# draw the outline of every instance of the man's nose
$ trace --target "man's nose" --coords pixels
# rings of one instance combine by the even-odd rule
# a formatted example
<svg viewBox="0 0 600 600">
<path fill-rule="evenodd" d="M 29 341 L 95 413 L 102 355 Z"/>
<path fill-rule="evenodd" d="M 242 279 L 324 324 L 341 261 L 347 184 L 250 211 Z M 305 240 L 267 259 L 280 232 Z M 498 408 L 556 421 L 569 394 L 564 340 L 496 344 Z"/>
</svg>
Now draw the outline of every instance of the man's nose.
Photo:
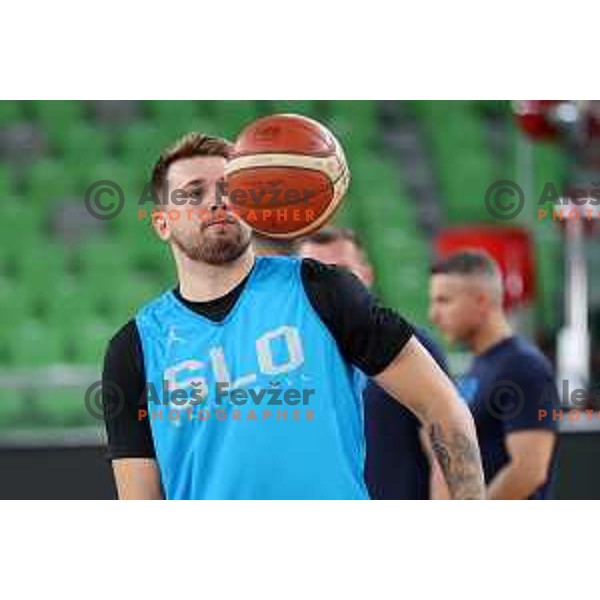
<svg viewBox="0 0 600 600">
<path fill-rule="evenodd" d="M 229 207 L 227 203 L 223 201 L 215 201 L 210 205 L 209 209 L 211 213 L 216 213 L 222 211 L 227 211 Z"/>
<path fill-rule="evenodd" d="M 209 209 L 213 214 L 221 210 L 228 211 L 230 208 L 225 185 L 217 182 L 209 207 Z"/>
</svg>

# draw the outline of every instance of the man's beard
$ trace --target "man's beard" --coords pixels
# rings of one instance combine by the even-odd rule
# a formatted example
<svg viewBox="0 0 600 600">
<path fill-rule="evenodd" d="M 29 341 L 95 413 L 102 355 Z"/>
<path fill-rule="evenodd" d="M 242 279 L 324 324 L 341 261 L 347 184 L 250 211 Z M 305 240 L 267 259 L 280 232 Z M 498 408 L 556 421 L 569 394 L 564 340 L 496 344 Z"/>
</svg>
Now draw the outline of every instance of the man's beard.
<svg viewBox="0 0 600 600">
<path fill-rule="evenodd" d="M 173 242 L 191 261 L 202 262 L 212 265 L 221 265 L 229 263 L 240 257 L 247 249 L 251 241 L 251 235 L 236 222 L 228 227 L 235 227 L 235 233 L 224 235 L 206 235 L 206 228 L 202 228 L 202 231 L 188 238 L 180 236 L 174 231 L 172 237 Z"/>
</svg>

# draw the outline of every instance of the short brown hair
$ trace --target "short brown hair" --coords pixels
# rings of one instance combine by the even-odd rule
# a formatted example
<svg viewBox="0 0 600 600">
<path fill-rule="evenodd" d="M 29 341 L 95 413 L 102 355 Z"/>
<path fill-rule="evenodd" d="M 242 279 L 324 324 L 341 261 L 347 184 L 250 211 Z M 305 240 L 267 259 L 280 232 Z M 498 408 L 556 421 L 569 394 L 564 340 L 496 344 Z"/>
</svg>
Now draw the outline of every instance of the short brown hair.
<svg viewBox="0 0 600 600">
<path fill-rule="evenodd" d="M 182 159 L 200 156 L 220 156 L 226 158 L 230 157 L 233 147 L 232 143 L 222 138 L 208 135 L 198 132 L 192 132 L 185 135 L 163 151 L 154 166 L 152 172 L 152 186 L 159 198 L 170 167 L 174 162 Z"/>
<path fill-rule="evenodd" d="M 294 253 L 294 241 L 292 240 L 280 238 L 271 238 L 266 235 L 253 231 L 252 236 L 252 240 L 255 252 L 258 255 L 290 255 Z"/>
<path fill-rule="evenodd" d="M 339 241 L 348 241 L 354 245 L 356 249 L 360 251 L 362 255 L 366 258 L 366 254 L 364 246 L 357 233 L 351 228 L 328 226 L 316 231 L 316 232 L 305 237 L 300 238 L 296 243 L 296 251 L 305 243 L 312 243 L 318 245 L 324 245 Z"/>
<path fill-rule="evenodd" d="M 499 268 L 496 262 L 487 252 L 477 249 L 469 249 L 460 251 L 436 262 L 430 271 L 434 275 L 438 274 L 459 275 L 474 275 L 497 276 L 499 272 Z"/>
<path fill-rule="evenodd" d="M 504 285 L 502 272 L 498 264 L 491 255 L 484 251 L 479 249 L 465 249 L 440 260 L 434 264 L 431 270 L 432 275 L 456 275 L 470 277 L 484 278 L 492 292 L 497 303 L 501 306 L 504 292 Z"/>
</svg>

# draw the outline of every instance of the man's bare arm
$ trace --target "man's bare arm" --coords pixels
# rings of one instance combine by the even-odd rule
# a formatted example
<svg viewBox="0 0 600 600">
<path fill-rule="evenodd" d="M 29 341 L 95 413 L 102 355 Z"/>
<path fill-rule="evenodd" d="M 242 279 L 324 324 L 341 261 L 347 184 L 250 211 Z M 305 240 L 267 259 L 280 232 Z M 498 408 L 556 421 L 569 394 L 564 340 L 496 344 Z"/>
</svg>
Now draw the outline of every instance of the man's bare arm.
<svg viewBox="0 0 600 600">
<path fill-rule="evenodd" d="M 507 433 L 505 440 L 506 447 L 511 460 L 499 471 L 490 483 L 487 494 L 489 499 L 526 499 L 534 493 L 547 479 L 556 438 L 555 432 L 546 430 L 525 430 Z"/>
<path fill-rule="evenodd" d="M 439 464 L 453 499 L 483 499 L 485 495 L 484 482 L 479 451 L 474 424 L 468 408 L 458 395 L 449 379 L 414 336 L 388 367 L 373 379 L 391 395 L 406 405 L 421 421 L 430 441 L 433 452 Z"/>
<path fill-rule="evenodd" d="M 125 458 L 112 461 L 113 469 L 117 486 L 118 496 L 120 500 L 159 500 L 163 499 L 163 495 L 158 466 L 154 459 L 140 458 Z"/>
<path fill-rule="evenodd" d="M 430 466 L 429 473 L 429 500 L 447 500 L 451 498 L 442 472 L 438 462 L 434 455 L 430 439 L 426 431 L 421 427 L 419 436 L 423 451 L 426 455 Z"/>
</svg>

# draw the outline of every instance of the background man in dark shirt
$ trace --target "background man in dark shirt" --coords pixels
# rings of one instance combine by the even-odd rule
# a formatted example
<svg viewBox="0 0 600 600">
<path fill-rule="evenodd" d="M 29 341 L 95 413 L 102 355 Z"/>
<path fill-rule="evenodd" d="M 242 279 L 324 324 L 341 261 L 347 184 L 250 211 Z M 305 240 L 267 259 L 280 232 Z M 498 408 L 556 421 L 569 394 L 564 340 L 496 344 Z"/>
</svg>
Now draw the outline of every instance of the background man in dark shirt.
<svg viewBox="0 0 600 600">
<path fill-rule="evenodd" d="M 548 361 L 535 346 L 513 332 L 503 310 L 503 281 L 498 266 L 486 253 L 469 251 L 456 254 L 434 266 L 430 291 L 431 300 L 430 313 L 431 319 L 451 341 L 463 344 L 475 355 L 471 368 L 458 382 L 462 397 L 466 400 L 475 419 L 487 487 L 487 496 L 491 499 L 544 499 L 550 496 L 556 453 L 556 424 L 552 418 L 552 410 L 560 406 L 552 369 Z M 437 497 L 443 497 L 443 485 L 434 482 Z M 548 416 L 541 416 L 540 409 L 544 409 Z"/>
<path fill-rule="evenodd" d="M 430 466 L 428 458 L 422 447 L 420 422 L 413 413 L 393 399 L 373 381 L 369 380 L 364 391 L 366 450 L 365 478 L 372 499 L 429 499 Z M 374 279 L 373 269 L 360 239 L 352 229 L 327 227 L 304 239 L 298 245 L 298 253 L 302 256 L 345 267 L 355 274 L 368 288 L 372 286 Z M 416 329 L 415 335 L 441 367 L 446 371 L 446 362 L 442 352 L 422 330 Z"/>
</svg>

